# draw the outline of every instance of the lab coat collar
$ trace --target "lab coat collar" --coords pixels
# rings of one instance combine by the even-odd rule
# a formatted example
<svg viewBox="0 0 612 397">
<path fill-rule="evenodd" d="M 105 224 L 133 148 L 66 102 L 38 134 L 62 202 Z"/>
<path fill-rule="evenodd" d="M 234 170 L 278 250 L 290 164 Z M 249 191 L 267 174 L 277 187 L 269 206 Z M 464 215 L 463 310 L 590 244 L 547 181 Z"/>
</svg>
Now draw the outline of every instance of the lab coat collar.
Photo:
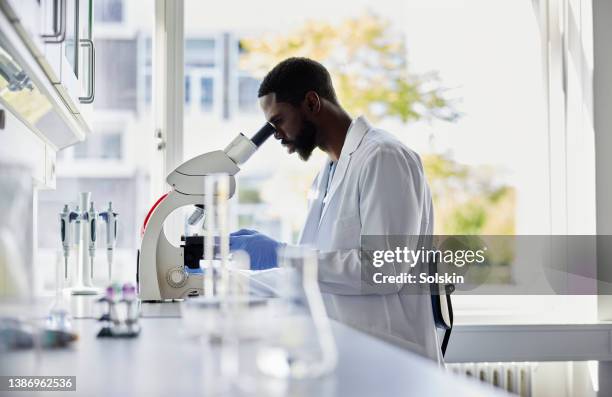
<svg viewBox="0 0 612 397">
<path fill-rule="evenodd" d="M 340 157 L 337 164 L 329 190 L 323 201 L 324 206 L 319 221 L 319 226 L 329 207 L 329 205 L 327 205 L 337 190 L 345 176 L 350 160 L 351 155 L 358 148 L 366 133 L 371 127 L 363 115 L 353 120 L 347 132 L 344 144 L 342 148 Z M 328 174 L 329 166 L 331 159 L 328 159 L 325 164 Z M 328 178 L 322 178 L 325 182 Z"/>
<path fill-rule="evenodd" d="M 364 116 L 359 116 L 353 120 L 347 132 L 346 138 L 342 148 L 340 157 L 345 156 L 350 156 L 359 146 L 365 134 L 371 127 L 371 126 Z"/>
</svg>

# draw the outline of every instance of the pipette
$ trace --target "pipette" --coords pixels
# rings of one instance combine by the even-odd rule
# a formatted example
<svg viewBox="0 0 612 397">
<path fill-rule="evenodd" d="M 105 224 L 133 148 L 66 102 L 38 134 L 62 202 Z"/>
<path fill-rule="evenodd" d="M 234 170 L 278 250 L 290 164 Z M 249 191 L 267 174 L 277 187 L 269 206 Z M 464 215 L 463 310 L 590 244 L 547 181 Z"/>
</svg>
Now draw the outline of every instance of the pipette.
<svg viewBox="0 0 612 397">
<path fill-rule="evenodd" d="M 59 214 L 60 220 L 60 229 L 64 260 L 64 279 L 68 279 L 68 264 L 70 249 L 70 211 L 68 205 L 64 205 L 63 211 Z"/>
<path fill-rule="evenodd" d="M 88 221 L 89 227 L 89 238 L 88 245 L 90 261 L 90 276 L 93 280 L 93 269 L 97 238 L 97 217 L 98 215 L 94 207 L 94 203 L 95 202 L 91 201 L 89 210 L 87 214 Z"/>
<path fill-rule="evenodd" d="M 81 232 L 80 224 L 83 217 L 83 215 L 81 212 L 79 205 L 76 205 L 76 207 L 74 213 L 75 214 L 74 219 L 74 236 L 75 236 L 74 240 L 76 244 L 80 244 Z"/>
<path fill-rule="evenodd" d="M 109 280 L 112 280 L 112 273 L 113 255 L 116 243 L 117 237 L 117 232 L 118 218 L 119 214 L 113 211 L 112 202 L 108 202 L 108 207 L 106 211 L 100 214 L 100 217 L 105 221 L 106 225 L 106 241 L 108 269 L 108 274 Z"/>
</svg>

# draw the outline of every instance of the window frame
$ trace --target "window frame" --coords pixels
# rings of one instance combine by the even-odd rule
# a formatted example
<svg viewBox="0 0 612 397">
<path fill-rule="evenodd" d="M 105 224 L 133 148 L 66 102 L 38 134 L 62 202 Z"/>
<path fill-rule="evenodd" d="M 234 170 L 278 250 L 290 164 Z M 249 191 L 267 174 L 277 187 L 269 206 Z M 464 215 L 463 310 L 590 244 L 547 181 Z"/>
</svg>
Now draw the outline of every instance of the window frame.
<svg viewBox="0 0 612 397">
<path fill-rule="evenodd" d="M 152 37 L 152 109 L 155 114 L 153 135 L 159 140 L 153 162 L 154 166 L 151 177 L 151 188 L 153 197 L 159 197 L 167 191 L 166 176 L 184 161 L 183 154 L 184 73 L 184 0 L 155 0 L 155 14 L 154 33 Z"/>
</svg>

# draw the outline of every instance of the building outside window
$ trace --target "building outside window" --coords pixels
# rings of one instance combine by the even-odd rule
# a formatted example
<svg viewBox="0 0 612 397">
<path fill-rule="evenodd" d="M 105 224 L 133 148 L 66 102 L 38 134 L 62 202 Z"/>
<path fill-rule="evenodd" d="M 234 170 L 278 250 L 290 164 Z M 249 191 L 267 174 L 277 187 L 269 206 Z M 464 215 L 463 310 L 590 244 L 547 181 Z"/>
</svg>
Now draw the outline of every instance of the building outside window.
<svg viewBox="0 0 612 397">
<path fill-rule="evenodd" d="M 117 132 L 107 133 L 101 133 L 93 135 L 84 142 L 75 145 L 73 153 L 74 159 L 93 159 L 116 160 L 121 160 L 123 156 L 122 149 L 122 131 Z"/>
<path fill-rule="evenodd" d="M 191 101 L 191 76 L 188 75 L 184 77 L 185 83 L 184 89 L 185 103 L 188 107 Z"/>
<path fill-rule="evenodd" d="M 245 72 L 239 72 L 238 83 L 238 110 L 242 112 L 256 112 L 258 109 L 257 94 L 261 81 Z"/>
<path fill-rule="evenodd" d="M 202 77 L 200 80 L 200 106 L 203 111 L 209 111 L 213 108 L 214 100 L 214 82 L 213 78 L 209 77 Z"/>
<path fill-rule="evenodd" d="M 138 73 L 142 73 L 138 65 L 138 41 L 136 37 L 131 38 L 111 39 L 95 37 L 96 54 L 96 80 L 102 83 L 96 85 L 95 109 L 113 109 L 121 111 L 136 111 L 138 98 L 137 86 L 138 82 Z"/>
<path fill-rule="evenodd" d="M 218 83 L 224 66 L 223 60 L 218 58 L 218 47 L 216 37 L 187 37 L 185 41 L 185 51 L 184 55 L 185 63 L 185 111 L 197 117 L 200 112 L 207 114 L 212 114 L 220 111 L 222 94 L 220 91 L 221 87 Z"/>
<path fill-rule="evenodd" d="M 95 22 L 110 23 L 119 23 L 123 21 L 124 15 L 124 9 L 123 0 L 94 0 L 94 14 Z"/>
</svg>

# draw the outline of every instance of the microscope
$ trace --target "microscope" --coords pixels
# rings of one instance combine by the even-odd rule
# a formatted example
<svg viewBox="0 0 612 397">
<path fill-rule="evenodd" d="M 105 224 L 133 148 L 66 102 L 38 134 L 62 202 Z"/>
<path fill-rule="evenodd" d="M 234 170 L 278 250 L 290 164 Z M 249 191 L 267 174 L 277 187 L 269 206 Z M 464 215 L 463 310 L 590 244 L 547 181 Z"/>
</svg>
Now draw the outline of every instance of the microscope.
<svg viewBox="0 0 612 397">
<path fill-rule="evenodd" d="M 140 300 L 157 302 L 167 300 L 182 299 L 194 295 L 203 295 L 203 276 L 201 272 L 191 272 L 187 270 L 199 268 L 199 261 L 202 257 L 202 237 L 185 237 L 184 244 L 178 247 L 169 242 L 164 231 L 164 221 L 177 208 L 190 205 L 200 206 L 193 216 L 200 217 L 205 209 L 201 206 L 204 201 L 204 176 L 221 173 L 230 175 L 230 182 L 228 198 L 233 196 L 235 189 L 235 174 L 240 171 L 239 165 L 243 165 L 276 130 L 267 122 L 251 139 L 240 133 L 224 150 L 214 151 L 197 156 L 180 165 L 168 175 L 166 181 L 171 187 L 171 191 L 164 195 L 153 205 L 145 219 L 141 232 L 141 245 L 137 259 L 137 273 L 138 293 Z"/>
</svg>

